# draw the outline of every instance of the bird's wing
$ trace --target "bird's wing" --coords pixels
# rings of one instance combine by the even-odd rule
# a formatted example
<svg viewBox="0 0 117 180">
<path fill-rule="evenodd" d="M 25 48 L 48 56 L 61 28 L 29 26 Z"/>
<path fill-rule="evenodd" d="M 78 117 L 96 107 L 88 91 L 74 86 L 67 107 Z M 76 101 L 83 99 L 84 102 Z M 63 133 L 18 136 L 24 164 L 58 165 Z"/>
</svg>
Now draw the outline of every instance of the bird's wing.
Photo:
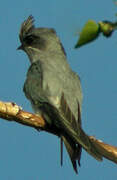
<svg viewBox="0 0 117 180">
<path fill-rule="evenodd" d="M 81 151 L 81 147 L 82 147 L 91 155 L 98 160 L 101 161 L 103 157 L 105 157 L 113 161 L 113 160 L 114 159 L 110 158 L 110 154 L 106 154 L 104 148 L 100 148 L 97 142 L 93 141 L 90 137 L 85 134 L 81 127 L 81 120 L 79 100 L 77 103 L 77 120 L 72 111 L 71 104 L 67 102 L 67 100 L 65 97 L 67 93 L 66 91 L 62 92 L 62 88 L 60 84 L 56 84 L 56 80 L 60 78 L 52 78 L 56 75 L 53 76 L 52 74 L 48 76 L 48 80 L 44 80 L 44 79 L 41 67 L 40 62 L 34 62 L 29 69 L 27 74 L 27 78 L 24 85 L 24 91 L 28 99 L 29 99 L 36 109 L 35 112 L 42 108 L 44 111 L 45 115 L 51 119 L 50 124 L 49 124 L 51 128 L 52 125 L 52 131 L 54 132 L 61 137 L 64 142 L 65 145 L 68 153 L 70 157 L 74 170 L 77 172 L 77 164 L 76 166 L 77 159 L 79 164 L 80 164 Z M 43 80 L 44 81 L 45 81 L 45 85 L 44 86 L 47 88 L 43 88 Z M 69 100 L 69 96 L 68 94 L 68 98 Z M 74 102 L 74 97 L 73 100 Z"/>
<path fill-rule="evenodd" d="M 77 143 L 75 144 L 80 144 L 84 149 L 96 159 L 100 161 L 102 160 L 102 156 L 99 151 L 95 148 L 90 140 L 90 139 L 82 129 L 77 126 L 75 126 L 74 120 L 75 118 L 66 101 L 64 97 L 64 94 L 62 94 L 61 99 L 61 104 L 59 110 L 59 115 L 62 117 L 60 118 L 59 119 L 61 125 L 70 137 L 72 137 L 72 139 Z M 69 111 L 70 116 L 68 118 L 68 114 L 67 112 Z M 79 105 L 78 107 L 78 113 L 79 111 Z M 66 108 L 66 112 L 65 110 Z M 78 117 L 79 119 L 79 116 Z"/>
<path fill-rule="evenodd" d="M 59 134 L 66 147 L 68 153 L 70 157 L 71 161 L 73 165 L 74 170 L 77 172 L 77 165 L 76 161 L 78 160 L 78 164 L 80 165 L 81 149 L 82 149 L 80 144 L 76 145 L 76 143 L 67 135 L 63 132 L 63 133 L 57 131 L 61 131 L 62 127 L 57 128 L 60 126 L 59 120 L 60 116 L 58 115 L 57 102 L 60 107 L 60 99 L 56 96 L 55 95 L 57 90 L 58 92 L 62 89 L 59 89 L 60 85 L 58 83 L 58 86 L 55 85 L 55 89 L 53 89 L 53 94 L 50 89 L 50 86 L 54 88 L 53 85 L 54 84 L 55 84 L 56 79 L 55 77 L 55 81 L 53 80 L 55 76 L 52 77 L 52 81 L 50 77 L 50 83 L 47 82 L 49 81 L 43 82 L 45 77 L 42 72 L 42 68 L 40 62 L 38 61 L 34 63 L 30 66 L 30 67 L 27 74 L 27 78 L 24 85 L 24 89 L 23 89 L 26 96 L 31 102 L 37 114 L 39 112 L 39 108 L 41 108 L 45 113 L 44 115 L 46 119 L 48 116 L 53 120 L 55 125 L 51 127 L 52 128 L 47 130 L 54 133 L 55 134 Z M 66 116 L 71 116 L 71 113 L 66 109 L 62 109 L 66 112 Z M 74 126 L 78 126 L 77 123 L 77 122 L 74 118 L 72 124 Z M 54 107 L 54 102 L 55 104 L 56 107 Z M 67 108 L 65 106 L 61 106 L 64 108 L 64 107 Z M 58 117 L 58 118 L 55 117 L 59 116 Z M 70 119 L 69 117 L 68 120 Z"/>
</svg>

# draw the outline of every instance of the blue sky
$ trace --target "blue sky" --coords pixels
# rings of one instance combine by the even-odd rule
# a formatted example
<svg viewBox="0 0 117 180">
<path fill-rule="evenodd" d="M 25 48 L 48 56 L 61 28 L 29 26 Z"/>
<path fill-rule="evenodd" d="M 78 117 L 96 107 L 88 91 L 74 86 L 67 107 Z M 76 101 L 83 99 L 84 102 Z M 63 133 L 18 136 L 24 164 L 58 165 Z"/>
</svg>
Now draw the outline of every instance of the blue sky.
<svg viewBox="0 0 117 180">
<path fill-rule="evenodd" d="M 36 26 L 54 27 L 56 30 L 65 48 L 69 63 L 74 71 L 78 72 L 81 78 L 82 87 L 84 96 L 82 118 L 83 126 L 86 132 L 91 135 L 94 135 L 106 142 L 117 146 L 117 130 L 116 132 L 117 126 L 117 33 L 115 32 L 111 38 L 107 39 L 102 36 L 94 42 L 77 50 L 73 48 L 77 40 L 76 34 L 83 26 L 88 19 L 93 19 L 97 21 L 104 20 L 116 21 L 115 13 L 117 13 L 117 6 L 115 6 L 112 0 L 108 1 L 106 0 L 100 1 L 88 0 L 90 1 L 82 0 L 52 0 L 48 1 L 44 0 L 31 0 L 9 1 L 5 0 L 1 2 L 0 11 L 0 42 L 0 80 L 1 84 L 0 89 L 0 100 L 5 101 L 12 101 L 23 107 L 23 109 L 32 112 L 30 104 L 24 95 L 22 89 L 29 63 L 27 56 L 21 51 L 16 51 L 16 49 L 20 44 L 18 36 L 21 23 L 31 14 L 35 17 L 35 22 Z M 79 175 L 77 176 L 73 170 L 68 156 L 64 148 L 64 164 L 62 168 L 60 166 L 60 156 L 59 139 L 56 137 L 45 132 L 38 132 L 32 128 L 27 127 L 13 122 L 10 123 L 2 119 L 0 121 L 0 179 L 7 180 L 37 180 L 54 179 L 58 180 L 93 179 L 97 180 L 114 179 L 117 177 L 117 165 L 104 159 L 102 163 L 98 162 L 90 156 L 83 150 L 81 161 L 81 168 L 79 168 Z"/>
</svg>

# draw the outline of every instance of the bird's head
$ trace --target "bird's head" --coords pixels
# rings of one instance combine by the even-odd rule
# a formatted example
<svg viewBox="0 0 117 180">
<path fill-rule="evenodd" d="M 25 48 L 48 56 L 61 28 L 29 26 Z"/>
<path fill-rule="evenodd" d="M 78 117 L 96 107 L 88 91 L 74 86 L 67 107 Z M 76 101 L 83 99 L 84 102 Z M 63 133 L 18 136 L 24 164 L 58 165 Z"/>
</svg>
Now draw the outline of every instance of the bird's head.
<svg viewBox="0 0 117 180">
<path fill-rule="evenodd" d="M 55 30 L 51 28 L 35 28 L 34 23 L 34 18 L 31 16 L 29 16 L 27 20 L 26 20 L 22 23 L 19 35 L 20 40 L 21 44 L 21 45 L 18 49 L 24 50 L 27 54 L 32 62 L 33 62 L 40 58 L 40 56 L 45 56 L 50 54 L 59 53 L 63 53 L 65 56 L 65 53 L 62 45 L 59 39 L 56 34 Z"/>
</svg>

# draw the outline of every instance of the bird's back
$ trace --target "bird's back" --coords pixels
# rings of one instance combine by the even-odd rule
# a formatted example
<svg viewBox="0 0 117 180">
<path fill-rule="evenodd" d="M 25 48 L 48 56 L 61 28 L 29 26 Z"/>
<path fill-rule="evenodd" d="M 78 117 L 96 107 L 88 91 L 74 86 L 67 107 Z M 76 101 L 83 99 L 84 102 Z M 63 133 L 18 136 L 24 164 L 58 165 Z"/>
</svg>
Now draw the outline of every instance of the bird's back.
<svg viewBox="0 0 117 180">
<path fill-rule="evenodd" d="M 78 102 L 80 105 L 80 109 L 82 105 L 82 96 L 80 80 L 79 76 L 74 72 L 71 69 L 66 59 L 60 58 L 59 59 L 59 55 L 56 57 L 55 55 L 55 59 L 52 59 L 48 57 L 49 58 L 45 60 L 47 61 L 42 61 L 41 63 L 42 73 L 43 78 L 42 87 L 46 95 L 47 93 L 50 99 L 51 99 L 50 97 L 56 98 L 54 99 L 58 98 L 59 101 L 63 92 L 66 100 L 67 100 L 67 104 L 69 104 L 69 107 L 77 120 L 78 114 Z M 51 101 L 52 104 L 56 106 L 56 102 L 55 105 L 53 100 L 53 102 Z"/>
</svg>

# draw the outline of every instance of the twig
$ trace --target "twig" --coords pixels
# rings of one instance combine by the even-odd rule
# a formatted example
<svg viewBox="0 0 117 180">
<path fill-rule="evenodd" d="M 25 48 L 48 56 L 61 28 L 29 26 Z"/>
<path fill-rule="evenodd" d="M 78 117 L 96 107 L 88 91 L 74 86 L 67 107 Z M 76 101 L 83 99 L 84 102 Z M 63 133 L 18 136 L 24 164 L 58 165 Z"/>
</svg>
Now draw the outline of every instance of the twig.
<svg viewBox="0 0 117 180">
<path fill-rule="evenodd" d="M 20 106 L 16 105 L 15 103 L 9 102 L 4 102 L 0 101 L 0 118 L 2 118 L 9 121 L 14 121 L 18 123 L 32 127 L 38 129 L 38 128 L 42 130 L 48 131 L 48 129 L 46 129 L 46 123 L 42 116 L 37 116 L 37 115 L 27 112 L 23 111 Z M 103 157 L 104 157 L 116 163 L 117 163 L 117 147 L 109 145 L 99 140 L 92 136 L 89 136 L 90 139 L 93 144 L 94 144 L 98 151 L 102 153 Z M 56 135 L 55 132 L 54 134 Z"/>
<path fill-rule="evenodd" d="M 117 163 L 117 147 L 113 146 L 110 145 L 105 143 L 100 140 L 99 140 L 92 136 L 89 136 L 90 139 L 95 146 L 100 153 L 101 151 L 101 153 L 103 156 L 104 157 L 116 163 Z"/>
<path fill-rule="evenodd" d="M 44 129 L 45 125 L 45 122 L 43 118 L 41 117 L 28 112 L 23 111 L 20 106 L 16 105 L 15 103 L 9 102 L 4 102 L 0 101 L 0 118 L 2 118 L 9 121 L 15 121 L 24 125 L 30 126 L 36 128 Z"/>
</svg>

